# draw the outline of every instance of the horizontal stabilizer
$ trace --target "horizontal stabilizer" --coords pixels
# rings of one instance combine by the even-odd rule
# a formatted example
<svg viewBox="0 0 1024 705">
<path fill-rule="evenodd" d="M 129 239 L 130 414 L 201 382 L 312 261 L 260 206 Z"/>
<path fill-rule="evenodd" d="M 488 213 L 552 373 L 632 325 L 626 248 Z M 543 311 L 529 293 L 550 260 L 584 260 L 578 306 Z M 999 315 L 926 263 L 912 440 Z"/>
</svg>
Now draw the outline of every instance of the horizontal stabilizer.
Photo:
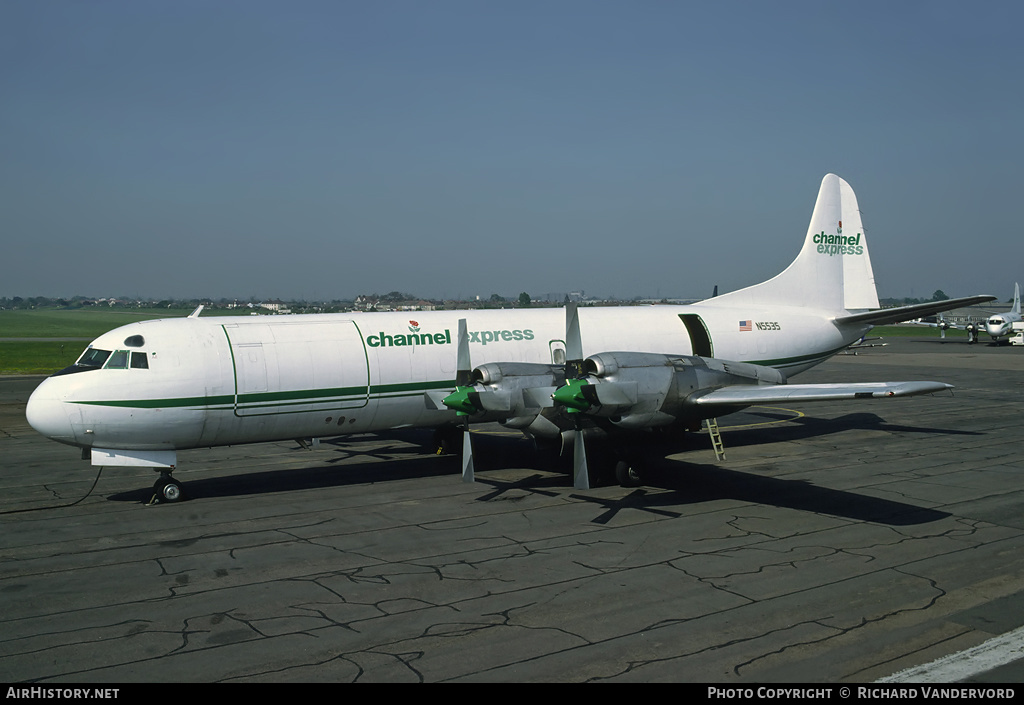
<svg viewBox="0 0 1024 705">
<path fill-rule="evenodd" d="M 747 405 L 773 403 L 846 400 L 913 396 L 951 390 L 953 386 L 945 383 L 925 381 L 867 383 L 771 385 L 764 386 L 748 385 L 737 385 L 727 386 L 693 399 L 694 403 L 702 406 L 719 405 Z"/>
<path fill-rule="evenodd" d="M 881 325 L 901 322 L 954 309 L 992 301 L 998 297 L 987 295 L 973 296 L 878 310 L 836 317 L 835 322 L 839 324 L 862 324 Z"/>
</svg>

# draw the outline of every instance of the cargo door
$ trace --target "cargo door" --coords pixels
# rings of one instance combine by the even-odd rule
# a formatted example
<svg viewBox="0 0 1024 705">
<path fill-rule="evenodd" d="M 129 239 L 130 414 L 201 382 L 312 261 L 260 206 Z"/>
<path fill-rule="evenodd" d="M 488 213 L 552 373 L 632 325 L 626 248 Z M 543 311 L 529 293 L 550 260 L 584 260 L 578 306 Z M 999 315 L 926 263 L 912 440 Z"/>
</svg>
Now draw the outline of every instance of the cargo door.
<svg viewBox="0 0 1024 705">
<path fill-rule="evenodd" d="M 690 339 L 692 354 L 704 357 L 714 357 L 713 350 L 713 345 L 710 333 L 705 323 L 698 314 L 680 314 L 680 318 L 683 322 L 687 330 Z"/>
<path fill-rule="evenodd" d="M 369 375 L 366 354 L 362 339 L 353 321 L 276 322 L 272 325 L 240 325 L 235 328 L 224 326 L 232 342 L 236 379 L 235 413 L 240 416 L 301 413 L 312 411 L 330 411 L 364 407 L 369 401 Z"/>
<path fill-rule="evenodd" d="M 234 371 L 235 387 L 235 411 L 237 415 L 240 410 L 240 400 L 253 398 L 258 395 L 267 393 L 271 385 L 268 375 L 264 344 L 273 344 L 273 336 L 268 325 L 252 323 L 238 324 L 232 323 L 223 326 L 229 342 Z"/>
</svg>

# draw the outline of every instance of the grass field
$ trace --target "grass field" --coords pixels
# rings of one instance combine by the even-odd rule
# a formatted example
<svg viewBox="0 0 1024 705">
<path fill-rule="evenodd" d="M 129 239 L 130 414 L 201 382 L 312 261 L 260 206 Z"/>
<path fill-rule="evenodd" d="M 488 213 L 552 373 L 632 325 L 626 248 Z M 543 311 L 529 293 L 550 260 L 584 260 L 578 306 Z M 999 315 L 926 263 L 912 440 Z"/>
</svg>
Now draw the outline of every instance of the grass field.
<svg viewBox="0 0 1024 705">
<path fill-rule="evenodd" d="M 894 325 L 890 326 L 883 326 L 873 329 L 867 336 L 872 337 L 879 336 L 884 337 L 919 338 L 940 338 L 940 332 L 938 329 L 919 325 Z M 946 339 L 967 339 L 967 334 L 965 330 L 951 329 L 946 331 Z"/>
<path fill-rule="evenodd" d="M 85 308 L 81 309 L 52 309 L 0 310 L 0 375 L 21 374 L 51 374 L 74 362 L 92 339 L 114 328 L 133 322 L 158 318 L 186 317 L 193 309 L 146 309 L 130 311 L 104 308 Z M 42 340 L 15 340 L 11 339 L 46 339 Z"/>
<path fill-rule="evenodd" d="M 155 318 L 182 317 L 189 315 L 192 310 L 164 309 L 146 309 L 134 311 L 114 310 L 107 308 L 85 308 L 81 309 L 53 309 L 7 310 L 0 311 L 0 338 L 69 338 L 84 337 L 92 339 L 109 330 L 128 323 Z"/>
<path fill-rule="evenodd" d="M 8 341 L 0 339 L 0 375 L 23 374 L 50 374 L 72 364 L 89 344 L 85 341 L 64 341 L 56 340 L 44 342 Z"/>
</svg>

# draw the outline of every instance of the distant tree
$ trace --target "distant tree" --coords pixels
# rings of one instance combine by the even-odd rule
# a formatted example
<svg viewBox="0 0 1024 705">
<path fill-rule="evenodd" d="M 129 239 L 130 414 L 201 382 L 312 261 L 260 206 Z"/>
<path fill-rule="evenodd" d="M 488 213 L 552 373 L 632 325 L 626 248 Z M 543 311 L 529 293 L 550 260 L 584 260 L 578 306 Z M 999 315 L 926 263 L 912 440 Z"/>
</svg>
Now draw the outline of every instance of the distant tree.
<svg viewBox="0 0 1024 705">
<path fill-rule="evenodd" d="M 522 292 L 519 296 L 519 306 L 525 308 L 531 306 L 531 298 L 528 293 Z"/>
<path fill-rule="evenodd" d="M 490 302 L 498 303 L 506 301 L 506 299 L 498 294 L 495 293 L 490 296 Z"/>
<path fill-rule="evenodd" d="M 931 301 L 941 301 L 948 300 L 950 297 L 947 295 L 940 289 L 935 291 L 932 297 Z"/>
</svg>

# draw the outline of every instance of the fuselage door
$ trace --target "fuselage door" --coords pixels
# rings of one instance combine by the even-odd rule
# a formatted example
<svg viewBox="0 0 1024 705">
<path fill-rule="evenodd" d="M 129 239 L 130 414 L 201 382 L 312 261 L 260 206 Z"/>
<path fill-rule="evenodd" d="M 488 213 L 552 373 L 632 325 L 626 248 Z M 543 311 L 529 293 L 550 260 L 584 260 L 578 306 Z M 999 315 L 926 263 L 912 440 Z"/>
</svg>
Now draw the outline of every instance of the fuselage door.
<svg viewBox="0 0 1024 705">
<path fill-rule="evenodd" d="M 244 324 L 224 326 L 231 343 L 236 379 L 235 413 L 240 416 L 300 413 L 314 411 L 329 411 L 364 407 L 369 401 L 369 376 L 366 353 L 362 338 L 352 321 L 325 320 L 321 322 L 297 321 L 275 321 L 275 325 L 259 324 Z"/>
<path fill-rule="evenodd" d="M 710 333 L 705 323 L 698 314 L 680 314 L 680 318 L 686 327 L 690 339 L 692 354 L 704 357 L 714 357 L 713 344 Z"/>
<path fill-rule="evenodd" d="M 236 396 L 257 392 L 266 392 L 268 388 L 266 366 L 262 343 L 247 343 L 234 346 L 233 351 L 235 361 L 236 381 Z"/>
</svg>

